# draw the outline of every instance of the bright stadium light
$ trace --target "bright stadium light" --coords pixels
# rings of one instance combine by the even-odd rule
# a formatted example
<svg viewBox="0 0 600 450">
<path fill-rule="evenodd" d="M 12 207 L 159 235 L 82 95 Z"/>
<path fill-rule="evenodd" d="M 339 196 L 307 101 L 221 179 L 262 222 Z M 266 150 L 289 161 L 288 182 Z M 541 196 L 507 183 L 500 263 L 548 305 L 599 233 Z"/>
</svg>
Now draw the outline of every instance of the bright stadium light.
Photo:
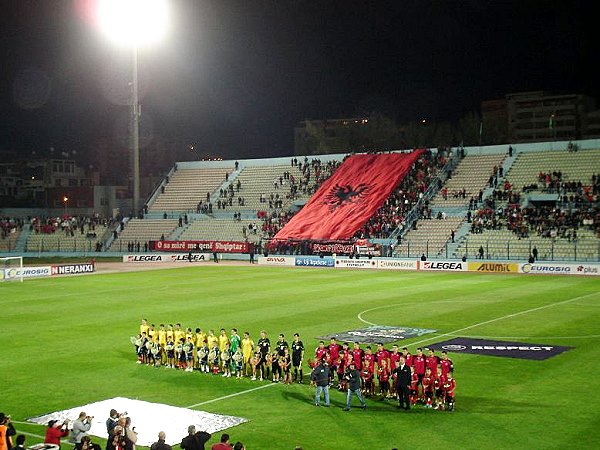
<svg viewBox="0 0 600 450">
<path fill-rule="evenodd" d="M 107 35 L 109 39 L 120 45 L 132 48 L 132 84 L 131 119 L 131 139 L 133 190 L 133 215 L 137 216 L 140 211 L 139 205 L 140 189 L 139 137 L 140 109 L 138 95 L 138 49 L 161 39 L 166 34 L 168 19 L 168 13 L 167 0 L 100 0 L 98 4 L 97 15 L 98 24 L 103 33 Z"/>
<path fill-rule="evenodd" d="M 108 37 L 119 45 L 141 47 L 161 40 L 166 34 L 169 12 L 166 0 L 100 0 L 98 4 L 97 17 L 100 28 Z"/>
</svg>

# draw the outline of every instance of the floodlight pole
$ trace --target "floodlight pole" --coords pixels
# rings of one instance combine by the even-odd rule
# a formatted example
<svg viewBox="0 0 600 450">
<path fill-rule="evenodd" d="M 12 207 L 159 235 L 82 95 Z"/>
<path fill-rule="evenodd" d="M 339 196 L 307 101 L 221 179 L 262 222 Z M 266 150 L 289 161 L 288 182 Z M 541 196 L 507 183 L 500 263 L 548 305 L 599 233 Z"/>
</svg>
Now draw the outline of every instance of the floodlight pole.
<svg viewBox="0 0 600 450">
<path fill-rule="evenodd" d="M 132 64 L 133 62 L 132 71 L 132 135 L 131 139 L 132 149 L 133 186 L 133 217 L 137 217 L 139 210 L 140 186 L 140 172 L 139 149 L 139 124 L 140 116 L 138 92 L 138 51 L 137 46 L 135 43 L 133 47 Z"/>
</svg>

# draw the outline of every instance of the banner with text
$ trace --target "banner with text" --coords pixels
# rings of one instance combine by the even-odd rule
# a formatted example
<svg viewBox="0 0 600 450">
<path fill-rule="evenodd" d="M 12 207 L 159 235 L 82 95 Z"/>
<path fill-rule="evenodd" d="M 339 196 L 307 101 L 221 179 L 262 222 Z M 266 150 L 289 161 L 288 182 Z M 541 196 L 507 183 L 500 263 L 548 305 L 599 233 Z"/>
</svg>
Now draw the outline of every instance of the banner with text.
<svg viewBox="0 0 600 450">
<path fill-rule="evenodd" d="M 175 254 L 146 254 L 124 255 L 123 258 L 123 262 L 134 263 L 161 263 L 184 262 L 190 263 L 199 262 L 204 262 L 212 260 L 211 254 L 199 253 L 192 253 L 190 260 L 189 254 L 177 253 Z"/>
<path fill-rule="evenodd" d="M 259 266 L 260 265 L 286 266 L 295 266 L 295 257 L 285 256 L 260 256 L 257 258 Z"/>
<path fill-rule="evenodd" d="M 95 270 L 95 265 L 91 263 L 81 263 L 79 264 L 73 264 L 55 265 L 51 266 L 51 275 L 70 275 L 86 273 L 93 273 Z"/>
<path fill-rule="evenodd" d="M 295 259 L 295 266 L 306 267 L 315 267 L 332 268 L 335 266 L 335 262 L 334 258 L 326 256 L 321 258 L 316 256 L 296 256 Z"/>
<path fill-rule="evenodd" d="M 30 278 L 47 277 L 51 275 L 51 266 L 43 266 L 41 267 L 28 267 L 16 268 L 2 269 L 1 271 L 4 278 L 5 279 Z"/>
<path fill-rule="evenodd" d="M 467 263 L 460 261 L 445 261 L 419 261 L 419 270 L 430 271 L 467 271 Z"/>
<path fill-rule="evenodd" d="M 249 243 L 236 241 L 151 241 L 150 248 L 162 252 L 179 252 L 200 251 L 204 251 L 222 253 L 247 253 L 249 250 Z"/>
<path fill-rule="evenodd" d="M 335 268 L 348 268 L 371 269 L 377 269 L 377 260 L 370 259 L 364 258 L 366 259 L 341 258 L 336 258 L 335 263 Z"/>
<path fill-rule="evenodd" d="M 527 263 L 520 265 L 519 270 L 521 273 L 528 274 L 540 274 L 563 275 L 577 275 L 600 276 L 600 265 L 591 263 L 585 264 L 550 263 Z"/>
<path fill-rule="evenodd" d="M 417 260 L 397 259 L 379 259 L 378 262 L 378 268 L 388 270 L 417 270 L 418 262 Z"/>
<path fill-rule="evenodd" d="M 558 346 L 543 344 L 522 343 L 518 342 L 477 339 L 459 337 L 449 340 L 432 344 L 429 347 L 452 352 L 516 358 L 538 360 L 544 360 L 574 348 L 569 346 Z"/>
<path fill-rule="evenodd" d="M 486 262 L 468 262 L 468 270 L 471 271 L 486 273 L 518 273 L 519 269 L 519 265 L 516 263 L 487 262 Z"/>
</svg>

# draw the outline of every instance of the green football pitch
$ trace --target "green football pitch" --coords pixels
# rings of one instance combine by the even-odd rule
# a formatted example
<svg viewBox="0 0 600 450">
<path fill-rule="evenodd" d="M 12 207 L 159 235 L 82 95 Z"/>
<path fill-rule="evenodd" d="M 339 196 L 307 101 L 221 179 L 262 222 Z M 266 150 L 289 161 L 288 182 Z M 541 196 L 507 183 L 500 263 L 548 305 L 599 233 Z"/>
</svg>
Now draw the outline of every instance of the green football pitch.
<svg viewBox="0 0 600 450">
<path fill-rule="evenodd" d="M 27 444 L 40 443 L 45 427 L 22 422 L 29 417 L 119 396 L 182 407 L 203 403 L 195 409 L 248 418 L 249 422 L 228 430 L 233 442 L 240 440 L 250 449 L 291 449 L 300 444 L 305 449 L 482 448 L 600 448 L 599 424 L 600 384 L 600 282 L 593 277 L 496 275 L 280 268 L 251 266 L 197 265 L 185 268 L 33 280 L 1 284 L 2 348 L 0 411 L 11 414 L 19 432 L 27 433 Z M 451 353 L 457 382 L 455 412 L 444 412 L 415 407 L 409 412 L 397 410 L 394 402 L 367 400 L 367 410 L 343 411 L 345 394 L 332 390 L 332 408 L 314 408 L 312 388 L 306 384 L 283 385 L 138 365 L 129 338 L 137 332 L 142 317 L 156 324 L 181 322 L 184 327 L 249 331 L 256 342 L 261 328 L 266 330 L 273 343 L 282 331 L 289 342 L 293 333 L 299 332 L 311 358 L 319 336 L 365 327 L 367 323 L 433 329 L 437 332 L 399 342 L 410 349 L 459 336 L 570 346 L 574 349 L 543 361 Z M 270 388 L 254 390 L 264 384 Z"/>
</svg>

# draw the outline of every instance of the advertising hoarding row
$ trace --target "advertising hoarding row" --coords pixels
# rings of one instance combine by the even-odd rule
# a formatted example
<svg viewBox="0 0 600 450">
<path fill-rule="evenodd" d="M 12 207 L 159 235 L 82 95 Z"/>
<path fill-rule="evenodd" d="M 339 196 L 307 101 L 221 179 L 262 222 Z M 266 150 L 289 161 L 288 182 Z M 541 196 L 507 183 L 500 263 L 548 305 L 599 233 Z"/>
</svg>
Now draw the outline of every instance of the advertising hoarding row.
<svg viewBox="0 0 600 450">
<path fill-rule="evenodd" d="M 569 263 L 539 263 L 491 262 L 467 262 L 452 260 L 421 261 L 414 259 L 405 259 L 379 258 L 375 259 L 361 258 L 304 256 L 279 256 L 275 255 L 266 257 L 262 256 L 258 257 L 258 263 L 264 265 L 294 266 L 340 268 L 427 271 L 470 272 L 504 274 L 508 273 L 566 275 L 579 275 L 596 276 L 600 275 L 600 264 L 590 263 L 577 264 Z"/>
</svg>

